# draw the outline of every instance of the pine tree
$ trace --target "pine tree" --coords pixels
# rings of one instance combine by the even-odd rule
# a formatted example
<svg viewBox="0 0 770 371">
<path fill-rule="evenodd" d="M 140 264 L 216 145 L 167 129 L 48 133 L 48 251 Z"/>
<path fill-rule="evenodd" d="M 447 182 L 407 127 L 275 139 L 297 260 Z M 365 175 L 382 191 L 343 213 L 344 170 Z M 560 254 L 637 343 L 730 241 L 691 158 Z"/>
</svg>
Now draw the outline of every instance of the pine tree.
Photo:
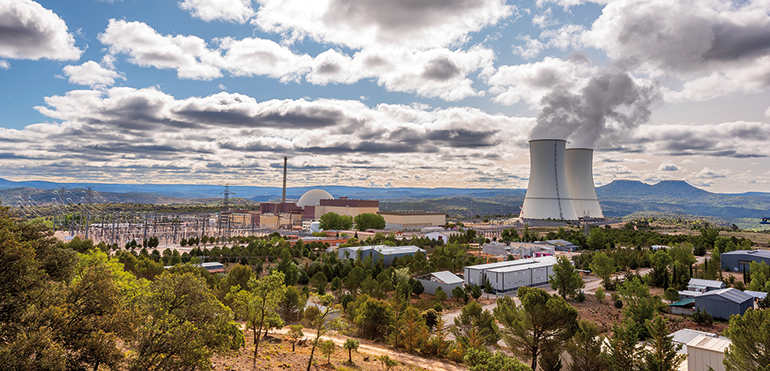
<svg viewBox="0 0 770 371">
<path fill-rule="evenodd" d="M 659 315 L 652 320 L 646 320 L 646 326 L 650 334 L 649 344 L 651 351 L 643 351 L 642 361 L 640 371 L 665 371 L 678 369 L 679 365 L 685 360 L 686 356 L 678 353 L 682 346 L 681 344 L 674 345 L 667 328 L 667 320 L 663 317 Z"/>
</svg>

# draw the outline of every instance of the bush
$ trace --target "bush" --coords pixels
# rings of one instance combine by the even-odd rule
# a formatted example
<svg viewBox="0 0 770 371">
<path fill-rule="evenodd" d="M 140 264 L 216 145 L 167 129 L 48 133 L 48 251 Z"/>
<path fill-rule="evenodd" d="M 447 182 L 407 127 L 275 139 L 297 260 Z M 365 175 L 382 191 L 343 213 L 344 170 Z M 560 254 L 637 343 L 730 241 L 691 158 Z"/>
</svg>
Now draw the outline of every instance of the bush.
<svg viewBox="0 0 770 371">
<path fill-rule="evenodd" d="M 614 306 L 619 309 L 623 307 L 623 303 L 622 300 L 618 299 L 616 301 L 615 299 Z"/>
<path fill-rule="evenodd" d="M 577 302 L 583 302 L 587 299 L 586 298 L 585 294 L 582 291 L 578 293 L 575 298 Z"/>
<path fill-rule="evenodd" d="M 603 302 L 605 298 L 605 294 L 604 290 L 600 287 L 596 290 L 595 295 L 595 296 L 598 302 L 603 303 Z"/>
<path fill-rule="evenodd" d="M 711 325 L 713 322 L 713 316 L 705 311 L 701 311 L 699 307 L 691 317 L 691 319 L 695 322 L 700 325 Z"/>
</svg>

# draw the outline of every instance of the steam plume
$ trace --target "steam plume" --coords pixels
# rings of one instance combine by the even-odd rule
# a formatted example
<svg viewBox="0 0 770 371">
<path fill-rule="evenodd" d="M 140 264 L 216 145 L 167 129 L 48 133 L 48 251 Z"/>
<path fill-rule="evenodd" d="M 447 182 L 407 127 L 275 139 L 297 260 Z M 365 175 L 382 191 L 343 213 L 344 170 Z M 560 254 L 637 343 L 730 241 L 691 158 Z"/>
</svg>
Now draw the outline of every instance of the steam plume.
<svg viewBox="0 0 770 371">
<path fill-rule="evenodd" d="M 537 118 L 537 123 L 531 133 L 531 139 L 568 139 L 571 147 L 593 148 L 597 146 L 611 146 L 623 136 L 649 120 L 651 113 L 651 107 L 659 98 L 659 94 L 655 86 L 643 86 L 638 84 L 624 71 L 608 71 L 590 80 L 577 94 L 564 91 L 554 91 L 543 97 L 544 108 Z"/>
</svg>

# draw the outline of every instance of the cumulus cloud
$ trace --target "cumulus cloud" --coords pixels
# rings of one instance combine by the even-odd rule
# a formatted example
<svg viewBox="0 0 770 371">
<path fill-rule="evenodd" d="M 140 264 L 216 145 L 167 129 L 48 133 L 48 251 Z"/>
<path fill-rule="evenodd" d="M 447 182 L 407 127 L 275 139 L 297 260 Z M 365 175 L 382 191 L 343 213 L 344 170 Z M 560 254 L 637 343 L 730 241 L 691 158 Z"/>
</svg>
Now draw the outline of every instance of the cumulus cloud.
<svg viewBox="0 0 770 371">
<path fill-rule="evenodd" d="M 56 14 L 52 11 L 31 0 L 7 0 L 0 3 L 0 57 L 12 59 L 24 59 L 37 60 L 42 58 L 54 60 L 77 60 L 83 52 L 73 44 L 75 44 L 74 38 L 68 31 L 66 23 Z"/>
<path fill-rule="evenodd" d="M 179 8 L 189 11 L 193 17 L 206 21 L 219 20 L 243 24 L 253 16 L 254 11 L 251 5 L 251 0 L 185 0 L 179 3 Z"/>
<path fill-rule="evenodd" d="M 468 34 L 495 23 L 512 14 L 514 8 L 501 0 L 456 0 L 452 1 L 410 0 L 381 1 L 377 0 L 319 0 L 311 2 L 299 0 L 260 0 L 256 18 L 251 22 L 266 31 L 282 33 L 291 40 L 300 40 L 306 37 L 319 41 L 342 45 L 358 49 L 373 45 L 425 48 L 445 47 L 451 44 L 466 42 Z"/>
<path fill-rule="evenodd" d="M 322 85 L 330 83 L 353 83 L 362 79 L 373 78 L 377 80 L 378 84 L 390 91 L 410 92 L 429 97 L 436 97 L 449 101 L 454 101 L 471 96 L 478 96 L 483 94 L 472 87 L 473 81 L 468 76 L 477 71 L 483 74 L 493 71 L 492 63 L 495 57 L 492 50 L 480 47 L 474 47 L 467 51 L 454 51 L 444 48 L 438 48 L 424 51 L 420 51 L 404 48 L 391 48 L 365 49 L 356 53 L 351 57 L 336 51 L 330 50 L 319 55 L 314 59 L 312 71 L 307 77 L 308 82 Z"/>
<path fill-rule="evenodd" d="M 58 122 L 31 125 L 22 130 L 0 129 L 0 141 L 6 144 L 5 151 L 13 154 L 14 158 L 0 158 L 0 168 L 26 175 L 44 168 L 52 177 L 69 175 L 62 167 L 75 167 L 86 177 L 110 173 L 114 179 L 142 174 L 157 176 L 157 181 L 178 181 L 179 174 L 217 174 L 218 179 L 265 172 L 278 154 L 291 153 L 295 164 L 308 163 L 328 169 L 315 172 L 312 181 L 338 182 L 337 173 L 357 180 L 365 175 L 379 184 L 385 184 L 396 176 L 419 174 L 424 181 L 440 181 L 447 171 L 421 169 L 426 164 L 462 163 L 472 172 L 510 158 L 506 149 L 511 145 L 524 146 L 533 119 L 488 114 L 475 108 L 457 107 L 444 109 L 386 104 L 369 107 L 357 101 L 323 99 L 273 100 L 259 102 L 246 95 L 223 92 L 208 96 L 177 99 L 155 88 L 139 89 L 116 87 L 102 90 L 75 90 L 64 95 L 46 98 L 46 106 L 37 107 L 38 111 Z M 512 185 L 519 181 L 501 170 L 485 170 L 489 176 L 505 178 Z M 503 154 L 494 159 L 484 157 L 489 152 Z M 369 161 L 366 166 L 352 164 L 363 159 Z M 399 164 L 397 171 L 391 166 L 393 162 Z"/>
<path fill-rule="evenodd" d="M 3 60 L 0 60 L 0 69 L 10 69 L 10 65 L 7 61 Z"/>
<path fill-rule="evenodd" d="M 665 124 L 653 125 L 644 125 L 637 130 L 634 135 L 624 141 L 629 148 L 642 150 L 648 153 L 671 156 L 707 156 L 740 158 L 755 157 L 770 157 L 770 149 L 767 145 L 770 140 L 770 127 L 766 123 L 756 122 L 744 122 L 740 121 L 708 125 Z"/>
<path fill-rule="evenodd" d="M 487 83 L 491 85 L 490 92 L 496 96 L 492 100 L 505 106 L 523 102 L 536 107 L 540 105 L 544 96 L 554 90 L 569 91 L 575 91 L 576 87 L 584 85 L 592 75 L 600 70 L 582 58 L 566 59 L 547 57 L 541 61 L 532 63 L 509 66 L 501 66 L 487 79 Z"/>
<path fill-rule="evenodd" d="M 679 167 L 672 163 L 668 162 L 664 162 L 659 165 L 659 166 L 657 170 L 660 171 L 668 172 L 683 171 Z"/>
<path fill-rule="evenodd" d="M 494 53 L 491 49 L 475 46 L 466 51 L 460 51 L 443 48 L 420 50 L 405 48 L 367 48 L 350 56 L 339 51 L 330 49 L 314 57 L 304 54 L 297 54 L 285 46 L 270 40 L 255 38 L 236 39 L 226 38 L 214 40 L 215 48 L 209 46 L 204 40 L 194 36 L 179 36 L 161 35 L 145 23 L 111 20 L 110 24 L 99 39 L 108 46 L 111 54 L 128 54 L 131 62 L 141 66 L 176 70 L 180 78 L 208 80 L 221 77 L 225 71 L 234 76 L 264 76 L 277 79 L 282 82 L 298 82 L 304 78 L 312 84 L 352 84 L 363 79 L 374 78 L 382 86 L 391 91 L 405 92 L 452 101 L 485 94 L 472 88 L 473 80 L 468 76 L 473 73 L 489 74 L 493 69 Z"/>
<path fill-rule="evenodd" d="M 126 79 L 121 73 L 110 68 L 106 68 L 94 61 L 88 61 L 80 65 L 75 65 L 65 66 L 63 69 L 64 74 L 69 77 L 69 82 L 73 84 L 85 85 L 94 87 L 103 86 L 110 86 L 114 84 L 115 79 Z"/>
</svg>

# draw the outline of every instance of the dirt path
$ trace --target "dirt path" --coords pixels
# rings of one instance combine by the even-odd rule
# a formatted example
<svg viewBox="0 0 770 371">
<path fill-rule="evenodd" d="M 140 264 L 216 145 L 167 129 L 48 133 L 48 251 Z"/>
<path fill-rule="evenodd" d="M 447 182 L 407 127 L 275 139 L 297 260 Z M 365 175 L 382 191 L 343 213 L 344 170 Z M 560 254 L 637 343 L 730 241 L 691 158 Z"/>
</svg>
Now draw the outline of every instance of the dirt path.
<svg viewBox="0 0 770 371">
<path fill-rule="evenodd" d="M 467 371 L 467 368 L 457 364 L 440 359 L 430 358 L 425 358 L 418 355 L 410 354 L 405 353 L 386 348 L 380 344 L 370 342 L 370 341 L 359 339 L 360 344 L 358 352 L 365 353 L 377 357 L 385 355 L 402 363 L 432 371 Z M 325 335 L 320 339 L 330 339 L 340 346 L 348 339 L 348 337 L 337 335 Z M 308 329 L 302 329 L 306 336 L 312 340 L 315 336 L 315 331 Z M 271 332 L 273 334 L 286 334 L 289 330 L 284 328 Z"/>
</svg>

